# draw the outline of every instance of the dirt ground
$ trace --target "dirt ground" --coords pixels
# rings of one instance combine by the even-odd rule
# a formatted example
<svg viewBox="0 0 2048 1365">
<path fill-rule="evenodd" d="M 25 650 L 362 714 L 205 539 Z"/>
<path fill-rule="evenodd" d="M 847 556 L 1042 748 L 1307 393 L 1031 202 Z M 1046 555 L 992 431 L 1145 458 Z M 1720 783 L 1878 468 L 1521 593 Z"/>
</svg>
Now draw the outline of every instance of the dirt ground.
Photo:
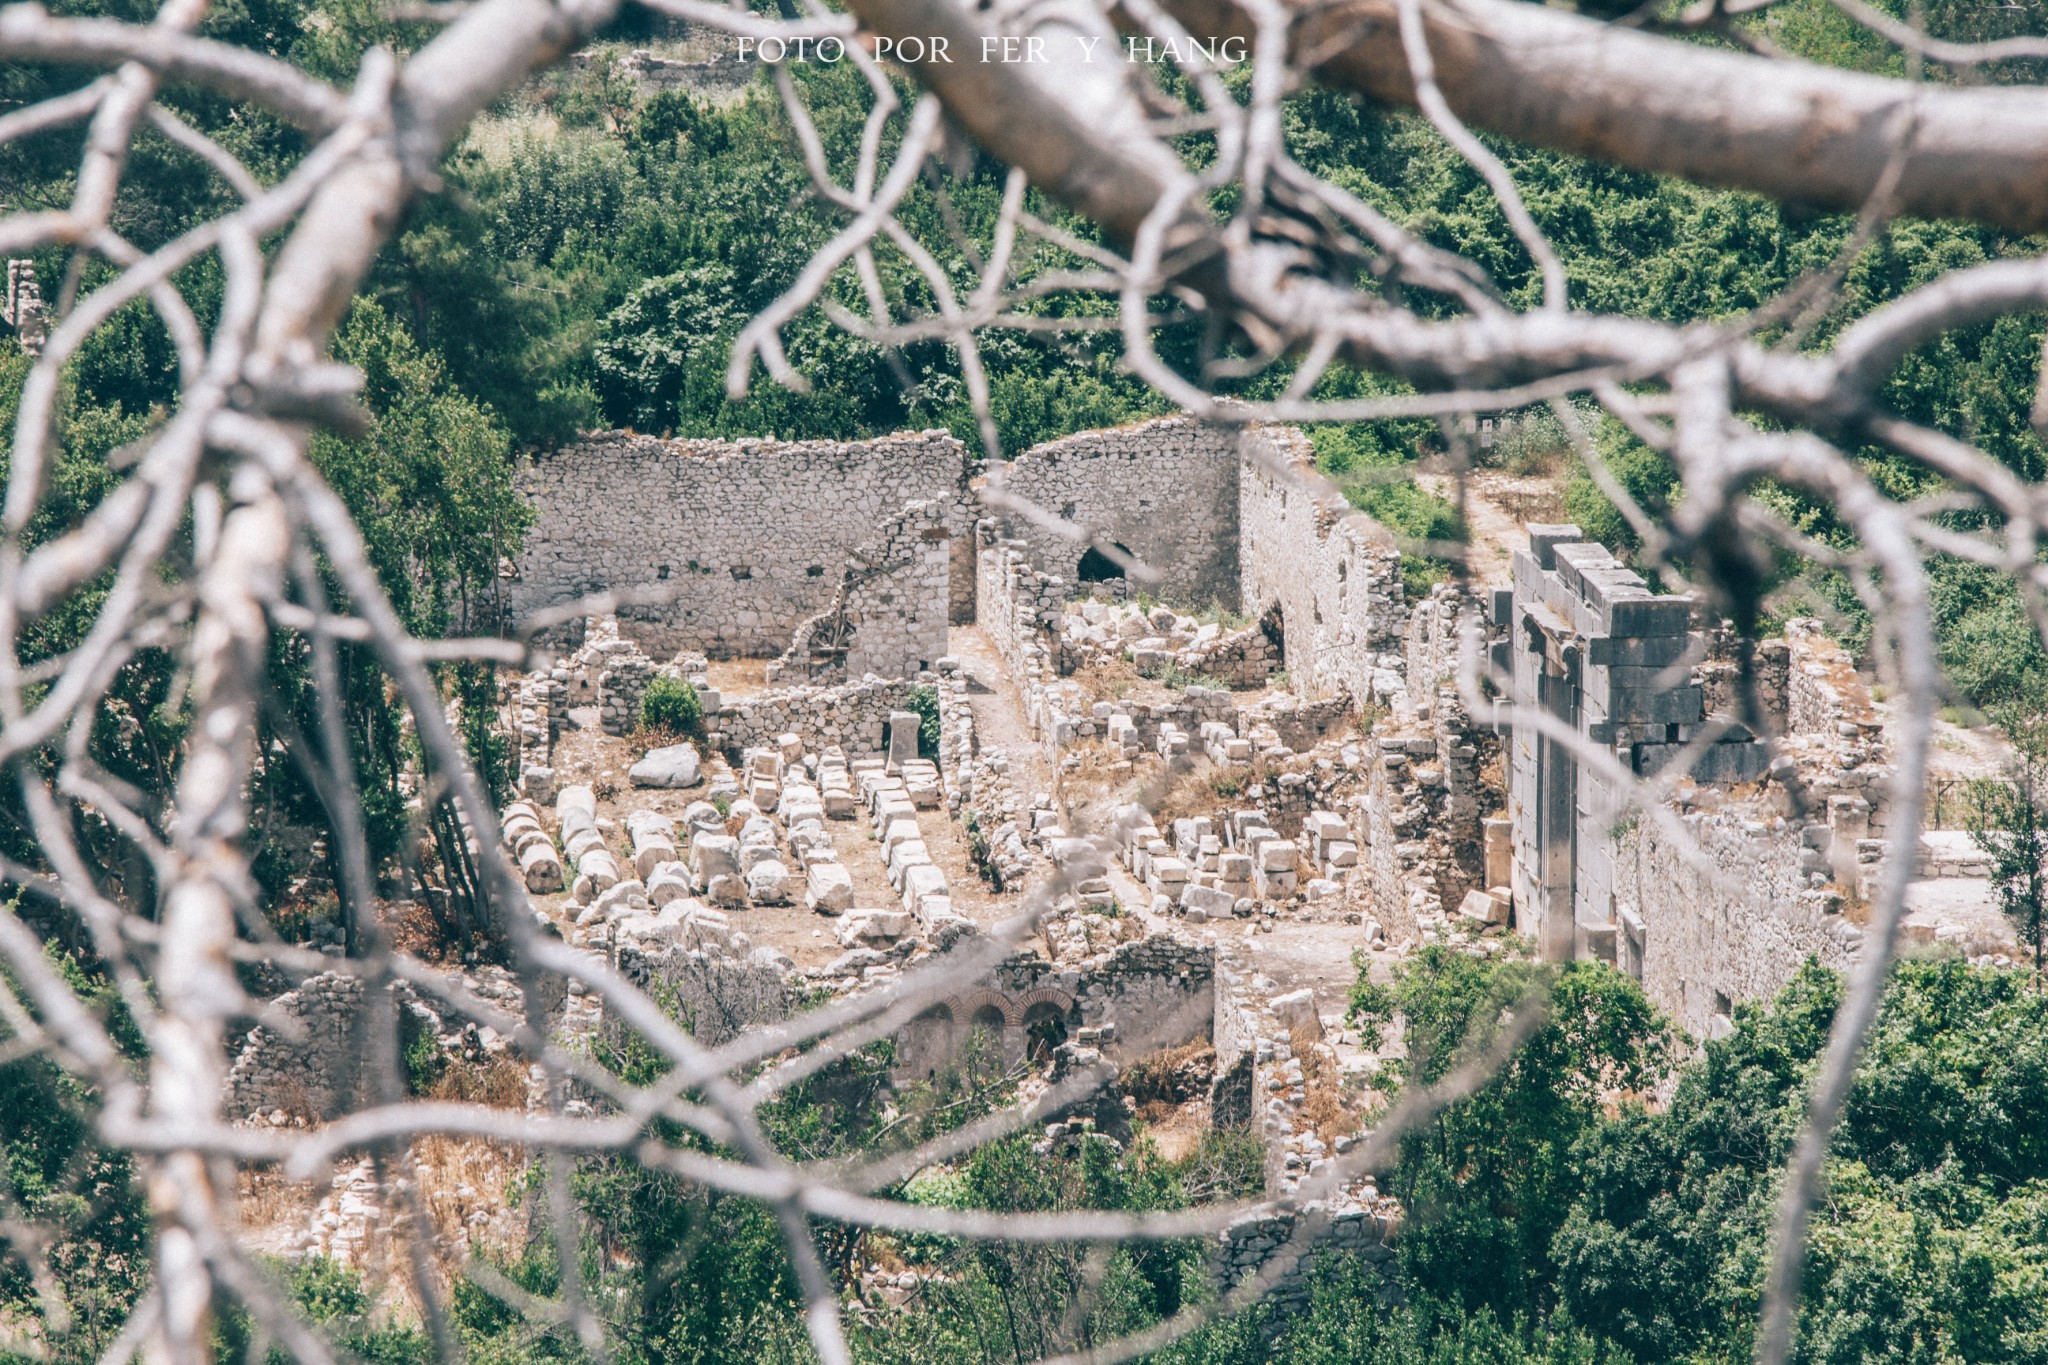
<svg viewBox="0 0 2048 1365">
<path fill-rule="evenodd" d="M 1564 507 L 1555 477 L 1543 475 L 1517 477 L 1497 470 L 1479 469 L 1467 475 L 1465 514 L 1470 540 L 1471 569 L 1478 582 L 1503 586 L 1511 581 L 1511 553 L 1529 546 L 1525 523 L 1563 521 Z M 1415 483 L 1455 504 L 1458 498 L 1456 477 L 1446 473 L 1418 472 Z"/>
</svg>

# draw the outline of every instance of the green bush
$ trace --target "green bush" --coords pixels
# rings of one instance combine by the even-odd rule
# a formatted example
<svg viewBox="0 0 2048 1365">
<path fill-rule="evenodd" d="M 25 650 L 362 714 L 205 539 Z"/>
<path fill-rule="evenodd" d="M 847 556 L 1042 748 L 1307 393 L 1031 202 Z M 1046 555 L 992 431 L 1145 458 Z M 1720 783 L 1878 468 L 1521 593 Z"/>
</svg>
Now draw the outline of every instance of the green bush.
<svg viewBox="0 0 2048 1365">
<path fill-rule="evenodd" d="M 936 761 L 940 752 L 942 734 L 939 704 L 935 689 L 930 686 L 919 686 L 911 689 L 906 699 L 906 708 L 920 715 L 918 747 L 919 757 Z"/>
<path fill-rule="evenodd" d="M 639 721 L 641 730 L 664 732 L 674 735 L 701 738 L 703 731 L 703 715 L 701 699 L 694 685 L 687 679 L 656 675 L 650 681 L 641 701 Z"/>
</svg>

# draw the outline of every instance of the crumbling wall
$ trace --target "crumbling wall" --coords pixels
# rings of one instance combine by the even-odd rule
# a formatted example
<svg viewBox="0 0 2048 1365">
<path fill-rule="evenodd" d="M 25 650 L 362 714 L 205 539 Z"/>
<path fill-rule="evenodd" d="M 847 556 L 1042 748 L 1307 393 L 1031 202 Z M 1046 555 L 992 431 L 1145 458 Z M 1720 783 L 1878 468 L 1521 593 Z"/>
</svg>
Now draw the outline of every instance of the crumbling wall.
<svg viewBox="0 0 2048 1365">
<path fill-rule="evenodd" d="M 965 449 L 944 431 L 925 431 L 861 442 L 681 441 L 610 431 L 537 458 L 519 472 L 519 484 L 537 512 L 508 594 L 514 618 L 594 591 L 645 588 L 673 590 L 670 600 L 620 607 L 622 629 L 653 653 L 695 648 L 715 657 L 780 655 L 797 624 L 824 609 L 841 583 L 844 561 L 910 501 L 938 503 L 951 536 L 948 599 L 951 619 L 968 620 L 973 606 L 972 496 Z"/>
<path fill-rule="evenodd" d="M 1271 1279 L 1262 1297 L 1278 1309 L 1277 1321 L 1306 1309 L 1318 1252 L 1353 1253 L 1375 1267 L 1387 1266 L 1396 1254 L 1391 1240 L 1399 1225 L 1399 1208 L 1392 1200 L 1345 1198 L 1329 1201 L 1312 1201 L 1296 1211 L 1272 1214 L 1247 1214 L 1222 1232 L 1216 1278 L 1220 1290 L 1234 1289 L 1250 1275 L 1264 1273 Z M 1390 1302 L 1399 1292 L 1389 1265 L 1384 1272 L 1381 1300 Z M 1284 1247 L 1290 1259 L 1279 1259 Z"/>
<path fill-rule="evenodd" d="M 905 678 L 927 670 L 947 651 L 951 533 L 946 523 L 947 507 L 933 501 L 914 501 L 890 518 L 875 536 L 848 556 L 840 571 L 839 587 L 823 611 L 799 625 L 786 652 L 768 670 L 769 682 L 832 682 L 872 674 L 887 678 Z"/>
<path fill-rule="evenodd" d="M 1238 438 L 1236 430 L 1178 417 L 1070 436 L 1030 448 L 999 473 L 1000 490 L 1075 523 L 1122 547 L 1163 576 L 1145 589 L 1161 599 L 1198 607 L 1215 600 L 1235 607 L 1239 583 L 1238 484 Z M 1029 561 L 1040 571 L 1074 583 L 1089 547 L 1018 513 L 993 506 L 1006 535 L 1022 542 Z"/>
<path fill-rule="evenodd" d="M 1342 692 L 1362 702 L 1375 695 L 1375 674 L 1383 686 L 1399 667 L 1398 658 L 1406 616 L 1397 550 L 1388 531 L 1349 505 L 1333 485 L 1314 469 L 1313 449 L 1305 436 L 1290 427 L 1259 427 L 1245 432 L 1238 518 L 1243 611 L 1256 618 L 1279 606 L 1286 668 L 1297 691 Z"/>
<path fill-rule="evenodd" d="M 999 522 L 984 518 L 976 527 L 977 540 L 975 618 L 1023 689 L 1027 678 L 1040 678 L 1052 668 L 1052 634 L 1060 622 L 1065 580 L 1043 572 L 1031 562 L 1029 544 L 1019 539 L 1003 539 Z"/>
<path fill-rule="evenodd" d="M 1551 948 L 1608 955 L 1616 945 L 1615 832 L 1629 795 L 1610 768 L 1580 762 L 1584 749 L 1605 749 L 1629 772 L 1648 775 L 1685 756 L 1691 776 L 1702 782 L 1745 782 L 1762 776 L 1770 752 L 1740 729 L 1689 752 L 1706 719 L 1704 687 L 1681 679 L 1703 652 L 1691 629 L 1691 598 L 1653 594 L 1643 580 L 1571 525 L 1531 525 L 1529 550 L 1514 553 L 1512 590 L 1499 604 L 1509 636 L 1505 653 L 1518 717 L 1508 747 L 1509 817 L 1512 822 L 1514 918 L 1517 926 Z"/>
<path fill-rule="evenodd" d="M 830 687 L 805 686 L 759 693 L 722 702 L 718 710 L 705 715 L 707 740 L 715 749 L 738 752 L 754 746 L 772 746 L 785 732 L 799 735 L 807 749 L 820 752 L 838 746 L 851 759 L 882 756 L 887 752 L 887 723 L 889 712 L 904 709 L 914 682 L 901 679 L 867 678 Z"/>
<path fill-rule="evenodd" d="M 708 55 L 695 60 L 662 57 L 644 49 L 633 49 L 612 59 L 617 73 L 650 93 L 680 89 L 711 98 L 728 97 L 746 86 L 759 67 L 758 58 L 725 34 L 723 44 L 710 39 L 711 31 L 700 26 L 696 30 L 696 46 L 712 48 Z M 573 54 L 569 59 L 572 69 L 586 69 L 605 59 L 605 54 L 587 50 Z"/>
<path fill-rule="evenodd" d="M 768 955 L 738 954 L 670 946 L 650 951 L 644 943 L 636 941 L 617 948 L 617 963 L 623 974 L 654 993 L 666 1010 L 689 1030 L 700 1045 L 714 1048 L 751 1029 L 787 1018 L 790 1001 L 781 966 Z"/>
<path fill-rule="evenodd" d="M 360 976 L 331 971 L 314 976 L 269 1002 L 264 1012 L 270 1022 L 251 1029 L 229 1072 L 225 1108 L 231 1117 L 244 1118 L 280 1109 L 292 1116 L 316 1121 L 334 1118 L 362 1098 L 365 1012 L 365 986 Z"/>
<path fill-rule="evenodd" d="M 1618 835 L 1613 854 L 1617 965 L 1640 979 L 1649 997 L 1695 1038 L 1714 1038 L 1728 1031 L 1733 1003 L 1773 997 L 1810 956 L 1828 968 L 1846 969 L 1861 943 L 1863 931 L 1841 914 L 1842 898 L 1826 887 L 1826 850 L 1798 824 L 1775 830 L 1754 809 L 1736 808 L 1712 813 L 1697 811 L 1677 816 L 1698 848 L 1696 853 L 1652 820 L 1638 818 Z"/>
</svg>

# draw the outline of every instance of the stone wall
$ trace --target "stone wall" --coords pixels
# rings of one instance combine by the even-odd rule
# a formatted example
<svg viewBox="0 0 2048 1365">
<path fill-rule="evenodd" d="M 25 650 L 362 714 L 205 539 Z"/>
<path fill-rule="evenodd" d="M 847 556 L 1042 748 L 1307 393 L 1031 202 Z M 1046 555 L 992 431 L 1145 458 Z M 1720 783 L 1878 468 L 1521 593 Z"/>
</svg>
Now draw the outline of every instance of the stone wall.
<svg viewBox="0 0 2048 1365">
<path fill-rule="evenodd" d="M 1314 469 L 1313 450 L 1306 437 L 1292 428 L 1262 427 L 1245 432 L 1238 516 L 1241 608 L 1255 619 L 1278 607 L 1286 667 L 1296 691 L 1342 692 L 1361 701 L 1373 696 L 1375 676 L 1398 668 L 1402 637 L 1406 616 L 1397 550 L 1389 533 L 1364 514 L 1351 509 L 1336 487 Z"/>
<path fill-rule="evenodd" d="M 1029 544 L 1023 540 L 1002 538 L 1000 524 L 991 518 L 976 523 L 977 541 L 975 618 L 1023 688 L 1027 679 L 1043 680 L 1053 669 L 1054 633 L 1060 624 L 1066 579 L 1044 573 L 1031 561 Z"/>
<path fill-rule="evenodd" d="M 332 972 L 314 976 L 269 1002 L 264 1013 L 274 1021 L 251 1030 L 229 1071 L 225 1109 L 232 1118 L 243 1118 L 279 1109 L 293 1117 L 318 1121 L 336 1117 L 361 1099 L 366 1013 L 364 982 L 355 975 Z"/>
<path fill-rule="evenodd" d="M 713 51 L 700 59 L 686 60 L 659 56 L 645 49 L 634 49 L 613 58 L 617 72 L 649 93 L 673 90 L 684 90 L 713 99 L 727 97 L 744 88 L 759 69 L 759 61 L 750 53 L 742 54 L 735 42 L 727 50 Z M 573 54 L 569 61 L 573 69 L 586 69 L 603 60 L 604 55 L 587 51 Z"/>
<path fill-rule="evenodd" d="M 1024 499 L 1121 547 L 1161 575 L 1158 581 L 1141 585 L 1159 599 L 1196 607 L 1215 601 L 1235 607 L 1238 589 L 1238 437 L 1235 430 L 1181 418 L 1167 418 L 1128 426 L 1079 434 L 1032 447 L 989 478 L 992 508 L 1006 535 L 1022 542 L 1029 561 L 1042 572 L 1074 583 L 1088 547 L 999 504 L 1002 497 Z"/>
<path fill-rule="evenodd" d="M 873 538 L 847 557 L 836 593 L 822 612 L 799 625 L 786 652 L 768 668 L 769 683 L 833 682 L 872 674 L 887 678 L 906 678 L 928 670 L 947 652 L 951 533 L 946 523 L 947 507 L 933 501 L 914 501 L 890 518 Z"/>
<path fill-rule="evenodd" d="M 798 624 L 824 609 L 841 583 L 846 560 L 909 501 L 937 502 L 951 536 L 948 599 L 952 620 L 971 615 L 974 585 L 968 460 L 961 443 L 940 430 L 856 442 L 680 441 L 611 431 L 535 459 L 519 471 L 519 484 L 537 511 L 509 595 L 514 618 L 592 591 L 643 588 L 674 591 L 669 601 L 620 607 L 622 629 L 654 654 L 694 648 L 716 657 L 780 655 Z"/>
<path fill-rule="evenodd" d="M 1696 851 L 1654 821 L 1639 818 L 1616 838 L 1613 855 L 1617 966 L 1639 978 L 1650 998 L 1694 1038 L 1716 1038 L 1728 1031 L 1733 1003 L 1773 997 L 1810 956 L 1828 968 L 1847 968 L 1862 940 L 1862 930 L 1841 914 L 1841 898 L 1811 880 L 1825 865 L 1825 851 L 1798 825 L 1775 830 L 1752 809 L 1678 815 Z"/>
<path fill-rule="evenodd" d="M 1761 777 L 1771 756 L 1741 728 L 1692 750 L 1706 717 L 1704 688 L 1688 674 L 1705 652 L 1693 632 L 1691 598 L 1653 594 L 1643 580 L 1571 525 L 1531 525 L 1529 550 L 1514 553 L 1512 590 L 1500 604 L 1509 637 L 1502 661 L 1510 671 L 1517 718 L 1508 747 L 1508 805 L 1513 847 L 1512 895 L 1515 924 L 1554 952 L 1611 955 L 1616 944 L 1615 833 L 1629 798 L 1612 768 L 1648 775 L 1683 757 L 1699 782 L 1745 782 Z M 1588 748 L 1614 753 L 1613 767 L 1580 762 Z"/>
<path fill-rule="evenodd" d="M 795 733 L 812 752 L 841 747 L 849 759 L 884 756 L 887 749 L 886 725 L 890 711 L 904 709 L 913 681 L 870 677 L 832 687 L 799 687 L 765 692 L 722 702 L 719 711 L 705 715 L 707 742 L 716 749 L 738 753 L 755 746 L 773 746 L 782 734 Z"/>
</svg>

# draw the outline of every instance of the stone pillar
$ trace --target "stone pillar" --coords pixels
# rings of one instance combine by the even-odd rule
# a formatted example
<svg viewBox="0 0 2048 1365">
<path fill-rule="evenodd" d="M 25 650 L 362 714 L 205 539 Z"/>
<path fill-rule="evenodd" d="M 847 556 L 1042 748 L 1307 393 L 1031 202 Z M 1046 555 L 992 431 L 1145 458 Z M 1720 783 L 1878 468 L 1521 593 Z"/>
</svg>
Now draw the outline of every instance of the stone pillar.
<svg viewBox="0 0 2048 1365">
<path fill-rule="evenodd" d="M 918 759 L 918 739 L 921 717 L 918 713 L 907 711 L 890 711 L 887 724 L 888 744 L 886 771 L 892 774 L 900 773 L 905 763 Z"/>
</svg>

